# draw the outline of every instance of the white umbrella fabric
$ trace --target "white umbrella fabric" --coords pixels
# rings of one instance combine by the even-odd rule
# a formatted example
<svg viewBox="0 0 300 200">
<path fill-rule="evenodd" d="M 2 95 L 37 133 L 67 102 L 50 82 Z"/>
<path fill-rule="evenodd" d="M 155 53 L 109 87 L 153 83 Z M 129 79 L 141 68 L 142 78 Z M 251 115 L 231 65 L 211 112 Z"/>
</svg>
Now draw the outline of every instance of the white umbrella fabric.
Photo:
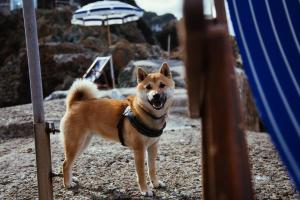
<svg viewBox="0 0 300 200">
<path fill-rule="evenodd" d="M 109 25 L 116 24 L 121 24 L 138 20 L 139 18 L 143 16 L 143 10 L 134 6 L 118 1 L 98 1 L 84 6 L 81 8 L 75 11 L 74 15 L 73 15 L 71 23 L 76 25 L 91 26 L 95 26 L 108 25 L 108 37 L 109 45 L 111 44 L 110 39 L 110 34 Z"/>
</svg>

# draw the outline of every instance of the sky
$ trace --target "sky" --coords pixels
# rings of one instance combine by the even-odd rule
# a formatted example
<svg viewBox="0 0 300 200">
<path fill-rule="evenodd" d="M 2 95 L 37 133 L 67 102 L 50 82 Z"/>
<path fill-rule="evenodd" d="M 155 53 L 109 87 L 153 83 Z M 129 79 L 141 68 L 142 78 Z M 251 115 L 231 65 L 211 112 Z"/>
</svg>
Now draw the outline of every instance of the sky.
<svg viewBox="0 0 300 200">
<path fill-rule="evenodd" d="M 155 12 L 160 15 L 163 14 L 167 13 L 171 13 L 175 15 L 178 19 L 182 17 L 182 8 L 183 0 L 142 0 L 136 0 L 136 3 L 143 9 L 147 11 L 150 11 Z"/>
<path fill-rule="evenodd" d="M 151 11 L 156 13 L 159 15 L 161 15 L 166 13 L 170 13 L 174 14 L 179 20 L 183 15 L 182 10 L 183 4 L 183 0 L 136 0 L 136 3 L 143 9 L 147 11 Z M 214 17 L 215 15 L 214 8 L 212 7 L 211 0 L 204 0 L 204 13 L 210 16 L 213 12 Z M 228 16 L 228 21 L 229 31 L 231 35 L 234 35 L 234 33 L 231 22 L 230 18 Z M 226 9 L 227 13 L 229 13 L 227 3 L 226 5 Z"/>
</svg>

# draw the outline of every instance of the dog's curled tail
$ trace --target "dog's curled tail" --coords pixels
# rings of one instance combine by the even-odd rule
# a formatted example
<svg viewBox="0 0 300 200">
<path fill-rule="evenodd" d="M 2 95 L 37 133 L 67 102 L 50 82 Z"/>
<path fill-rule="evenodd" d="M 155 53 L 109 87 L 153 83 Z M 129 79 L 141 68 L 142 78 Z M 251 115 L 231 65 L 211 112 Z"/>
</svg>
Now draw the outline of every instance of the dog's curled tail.
<svg viewBox="0 0 300 200">
<path fill-rule="evenodd" d="M 66 105 L 68 110 L 71 107 L 74 102 L 97 98 L 97 96 L 98 90 L 96 85 L 95 84 L 88 80 L 83 79 L 79 79 L 74 82 L 69 90 L 66 100 Z"/>
</svg>

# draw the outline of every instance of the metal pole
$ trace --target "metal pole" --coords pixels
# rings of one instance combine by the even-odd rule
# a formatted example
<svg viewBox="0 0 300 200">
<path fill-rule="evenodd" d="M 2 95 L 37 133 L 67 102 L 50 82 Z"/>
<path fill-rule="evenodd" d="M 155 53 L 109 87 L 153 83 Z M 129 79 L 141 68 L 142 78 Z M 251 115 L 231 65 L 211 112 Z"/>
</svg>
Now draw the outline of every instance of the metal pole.
<svg viewBox="0 0 300 200">
<path fill-rule="evenodd" d="M 31 96 L 33 108 L 34 124 L 35 141 L 36 157 L 38 185 L 39 199 L 43 200 L 46 199 L 53 199 L 52 174 L 51 163 L 50 140 L 49 134 L 46 133 L 46 129 L 44 115 L 42 86 L 40 65 L 40 61 L 38 45 L 38 41 L 36 19 L 35 13 L 34 4 L 33 0 L 23 0 L 23 13 L 25 30 L 27 51 L 29 74 L 30 78 Z"/>
<path fill-rule="evenodd" d="M 115 79 L 114 72 L 113 63 L 112 54 L 110 57 L 110 68 L 111 74 L 112 82 L 113 90 L 115 87 Z"/>
<path fill-rule="evenodd" d="M 108 39 L 108 44 L 110 48 L 111 44 L 111 37 L 110 34 L 111 36 L 110 31 L 110 27 L 111 26 L 107 25 Z"/>
<path fill-rule="evenodd" d="M 111 43 L 110 29 L 109 20 L 107 15 L 107 27 L 108 41 L 108 47 L 110 47 Z"/>
<path fill-rule="evenodd" d="M 167 46 L 168 50 L 167 48 L 168 52 L 168 61 L 170 58 L 170 50 L 171 40 L 171 36 L 172 35 L 168 34 L 168 48 Z"/>
</svg>

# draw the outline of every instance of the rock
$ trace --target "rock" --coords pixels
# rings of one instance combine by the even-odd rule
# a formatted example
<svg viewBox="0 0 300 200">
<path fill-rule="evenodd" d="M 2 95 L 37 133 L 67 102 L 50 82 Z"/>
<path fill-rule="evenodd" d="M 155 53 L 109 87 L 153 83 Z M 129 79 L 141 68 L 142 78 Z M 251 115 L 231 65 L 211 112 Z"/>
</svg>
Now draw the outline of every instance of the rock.
<svg viewBox="0 0 300 200">
<path fill-rule="evenodd" d="M 8 65 L 7 66 L 1 67 L 0 70 L 0 93 L 2 94 L 0 97 L 0 107 L 9 106 L 15 104 L 22 103 L 22 101 L 20 97 L 20 88 L 22 88 L 20 69 L 15 67 L 16 66 Z M 29 96 L 27 94 L 25 98 Z"/>
<path fill-rule="evenodd" d="M 86 51 L 83 46 L 69 43 L 51 43 L 40 45 L 41 68 L 43 83 L 44 95 L 48 95 L 53 91 L 57 89 L 67 89 L 75 78 L 82 76 L 92 61 L 95 53 Z M 4 66 L 0 67 L 0 92 L 6 95 L 1 95 L 0 100 L 0 107 L 8 106 L 18 104 L 30 103 L 30 96 L 29 79 L 26 53 L 25 49 L 20 49 L 19 55 L 15 57 L 12 56 L 11 61 Z"/>
<path fill-rule="evenodd" d="M 62 99 L 66 98 L 66 97 L 68 93 L 68 91 L 55 91 L 52 93 L 43 100 L 48 101 L 58 99 Z"/>
<path fill-rule="evenodd" d="M 145 43 L 146 41 L 142 31 L 139 29 L 136 22 L 129 22 L 131 23 L 127 23 L 119 25 L 112 25 L 111 28 L 111 32 L 119 36 L 120 37 L 125 39 L 133 43 Z"/>
<path fill-rule="evenodd" d="M 40 47 L 40 52 L 42 71 L 43 85 L 44 95 L 46 96 L 56 89 L 65 90 L 69 88 L 74 79 L 82 76 L 88 68 L 96 56 L 96 52 L 87 52 L 79 46 L 66 43 L 60 44 L 45 44 Z M 27 64 L 26 61 L 22 67 L 21 65 L 21 70 L 23 70 L 23 75 L 28 73 L 27 70 Z"/>
<path fill-rule="evenodd" d="M 156 36 L 162 48 L 166 51 L 168 50 L 168 38 L 170 35 L 170 50 L 177 48 L 179 44 L 178 45 L 177 27 L 177 20 L 175 19 L 173 20 L 172 20 L 167 23 L 162 27 L 162 31 L 161 31 L 156 34 Z"/>
<path fill-rule="evenodd" d="M 161 65 L 164 61 L 162 60 L 138 60 L 140 61 L 135 61 L 131 62 L 125 67 L 120 71 L 118 78 L 119 87 L 135 87 L 136 85 L 136 70 L 139 66 L 140 67 L 144 68 L 147 72 L 154 72 L 158 71 Z M 168 62 L 175 82 L 175 86 L 179 88 L 183 88 L 185 85 L 183 75 L 183 65 L 182 61 L 176 60 L 169 60 Z"/>
<path fill-rule="evenodd" d="M 134 53 L 131 47 L 131 45 L 128 41 L 124 40 L 125 41 L 120 41 L 116 43 L 112 51 L 112 54 L 114 67 L 117 71 L 117 73 L 124 67 L 133 59 L 134 55 Z"/>
<path fill-rule="evenodd" d="M 107 45 L 105 41 L 101 38 L 93 36 L 89 36 L 87 37 L 83 39 L 82 39 L 80 43 L 83 44 L 84 47 L 88 49 L 90 49 L 96 52 L 102 52 L 106 50 L 107 49 Z"/>
<path fill-rule="evenodd" d="M 8 123 L 10 124 L 0 126 L 0 138 L 9 138 L 20 137 L 24 137 L 33 136 L 33 123 L 30 121 L 26 121 L 24 122 Z"/>
<path fill-rule="evenodd" d="M 150 45 L 146 43 L 142 43 L 140 44 L 134 44 L 133 43 L 132 48 L 134 52 L 134 60 L 155 59 L 159 59 L 166 58 L 166 55 L 158 45 Z"/>
<path fill-rule="evenodd" d="M 159 46 L 152 46 L 146 43 L 145 36 L 147 40 L 151 40 L 151 32 L 147 24 L 143 23 L 139 25 L 135 22 L 112 26 L 112 32 L 111 37 L 114 45 L 111 50 L 108 50 L 107 37 L 107 27 L 88 27 L 71 25 L 72 10 L 68 8 L 64 9 L 38 10 L 37 14 L 38 34 L 39 38 L 42 75 L 44 95 L 47 96 L 55 90 L 60 90 L 67 89 L 72 81 L 76 78 L 81 77 L 92 62 L 96 56 L 105 56 L 112 53 L 116 69 L 115 75 L 118 75 L 118 70 L 127 65 L 131 59 L 163 58 L 164 53 Z M 1 95 L 0 100 L 0 107 L 10 106 L 18 104 L 30 103 L 30 93 L 25 42 L 25 35 L 22 15 L 21 11 L 12 12 L 9 16 L 0 16 L 0 26 L 2 30 L 0 33 L 0 42 L 2 46 L 0 50 L 0 93 L 6 95 Z M 7 40 L 11 35 L 15 36 L 13 40 Z M 141 31 L 140 28 L 145 28 L 145 31 Z M 156 43 L 151 41 L 151 44 Z"/>
<path fill-rule="evenodd" d="M 236 79 L 237 83 L 238 93 L 239 91 L 240 97 L 241 109 L 244 123 L 243 124 L 245 130 L 260 131 L 260 118 L 258 114 L 256 106 L 254 102 L 253 98 L 245 72 L 241 69 L 239 68 L 235 68 Z"/>
<path fill-rule="evenodd" d="M 172 14 L 168 13 L 161 15 L 157 15 L 156 13 L 152 12 L 145 12 L 143 18 L 145 21 L 150 27 L 154 32 L 158 32 L 162 30 L 163 27 L 171 21 L 177 18 Z"/>
</svg>

